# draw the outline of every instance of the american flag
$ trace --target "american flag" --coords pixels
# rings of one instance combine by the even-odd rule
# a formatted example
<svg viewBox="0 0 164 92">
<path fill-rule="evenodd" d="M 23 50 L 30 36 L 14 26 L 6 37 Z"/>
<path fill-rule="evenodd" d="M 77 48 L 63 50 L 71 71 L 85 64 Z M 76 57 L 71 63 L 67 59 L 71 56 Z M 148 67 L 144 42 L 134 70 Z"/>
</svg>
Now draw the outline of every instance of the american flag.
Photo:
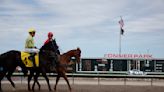
<svg viewBox="0 0 164 92">
<path fill-rule="evenodd" d="M 121 19 L 119 22 L 121 28 L 123 28 L 124 24 L 124 22 L 122 18 Z"/>
<path fill-rule="evenodd" d="M 124 22 L 122 18 L 121 16 L 121 20 L 119 22 L 121 30 L 121 35 L 125 34 L 124 33 L 124 28 L 123 30 Z"/>
</svg>

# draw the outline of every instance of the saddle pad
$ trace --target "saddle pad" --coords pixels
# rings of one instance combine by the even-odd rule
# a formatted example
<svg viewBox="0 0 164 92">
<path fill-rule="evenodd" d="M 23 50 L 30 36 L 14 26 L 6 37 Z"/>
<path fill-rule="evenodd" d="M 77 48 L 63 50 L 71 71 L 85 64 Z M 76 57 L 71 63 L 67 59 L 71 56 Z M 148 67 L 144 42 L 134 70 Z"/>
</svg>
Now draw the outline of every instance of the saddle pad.
<svg viewBox="0 0 164 92">
<path fill-rule="evenodd" d="M 26 52 L 21 52 L 21 59 L 27 68 L 28 67 L 33 67 L 33 61 L 32 61 L 29 59 L 30 53 Z M 35 57 L 35 61 L 36 67 L 39 67 L 39 54 L 36 54 Z"/>
</svg>

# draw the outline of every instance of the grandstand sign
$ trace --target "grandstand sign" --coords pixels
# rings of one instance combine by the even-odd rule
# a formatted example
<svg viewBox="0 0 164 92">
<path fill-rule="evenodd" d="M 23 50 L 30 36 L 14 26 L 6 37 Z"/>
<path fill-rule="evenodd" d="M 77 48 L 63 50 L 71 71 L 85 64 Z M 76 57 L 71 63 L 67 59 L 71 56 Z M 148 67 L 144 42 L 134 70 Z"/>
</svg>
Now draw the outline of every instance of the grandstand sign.
<svg viewBox="0 0 164 92">
<path fill-rule="evenodd" d="M 105 54 L 104 57 L 109 58 L 127 58 L 140 59 L 152 59 L 154 57 L 150 54 Z"/>
</svg>

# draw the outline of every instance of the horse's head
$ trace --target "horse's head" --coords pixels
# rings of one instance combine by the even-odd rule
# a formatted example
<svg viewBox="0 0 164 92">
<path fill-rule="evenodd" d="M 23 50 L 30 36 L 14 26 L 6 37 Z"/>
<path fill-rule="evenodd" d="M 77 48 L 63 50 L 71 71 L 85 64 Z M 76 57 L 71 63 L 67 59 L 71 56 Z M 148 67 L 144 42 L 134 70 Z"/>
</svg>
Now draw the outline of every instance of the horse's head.
<svg viewBox="0 0 164 92">
<path fill-rule="evenodd" d="M 76 59 L 77 57 L 77 62 L 80 63 L 81 53 L 81 52 L 80 48 L 77 48 L 76 52 L 77 56 Z"/>
<path fill-rule="evenodd" d="M 77 63 L 80 63 L 81 52 L 80 48 L 76 48 L 78 49 L 74 49 L 69 51 L 65 53 L 60 56 L 60 62 L 66 62 L 70 64 L 74 64 L 71 62 L 70 62 L 72 57 L 74 57 Z M 74 61 L 74 63 L 75 63 L 75 62 Z"/>
<path fill-rule="evenodd" d="M 78 64 L 79 63 L 80 63 L 81 52 L 80 48 L 78 48 L 74 50 L 74 56 L 76 59 Z"/>
</svg>

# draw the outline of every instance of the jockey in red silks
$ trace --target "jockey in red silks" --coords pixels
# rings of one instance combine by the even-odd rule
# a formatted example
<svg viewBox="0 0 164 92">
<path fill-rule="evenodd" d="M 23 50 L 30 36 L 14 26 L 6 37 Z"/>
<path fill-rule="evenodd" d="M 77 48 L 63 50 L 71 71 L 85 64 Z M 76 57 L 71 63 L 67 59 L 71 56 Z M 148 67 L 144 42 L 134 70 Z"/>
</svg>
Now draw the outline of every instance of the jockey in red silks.
<svg viewBox="0 0 164 92">
<path fill-rule="evenodd" d="M 48 33 L 48 38 L 44 43 L 44 45 L 50 42 L 51 41 L 55 42 L 52 44 L 54 44 L 54 48 L 55 48 L 57 52 L 56 52 L 59 56 L 60 54 L 59 47 L 58 46 L 55 39 L 53 39 L 53 33 L 51 32 Z"/>
<path fill-rule="evenodd" d="M 57 58 L 55 62 L 53 62 L 53 65 L 57 65 L 58 62 L 59 64 L 60 53 L 59 48 L 57 44 L 55 39 L 53 39 L 53 33 L 51 32 L 48 33 L 48 38 L 44 43 L 44 45 L 50 42 L 51 40 L 53 43 L 54 47 Z"/>
<path fill-rule="evenodd" d="M 53 40 L 53 33 L 51 32 L 48 33 L 48 38 L 45 42 L 44 44 L 46 44 L 51 41 Z"/>
</svg>

